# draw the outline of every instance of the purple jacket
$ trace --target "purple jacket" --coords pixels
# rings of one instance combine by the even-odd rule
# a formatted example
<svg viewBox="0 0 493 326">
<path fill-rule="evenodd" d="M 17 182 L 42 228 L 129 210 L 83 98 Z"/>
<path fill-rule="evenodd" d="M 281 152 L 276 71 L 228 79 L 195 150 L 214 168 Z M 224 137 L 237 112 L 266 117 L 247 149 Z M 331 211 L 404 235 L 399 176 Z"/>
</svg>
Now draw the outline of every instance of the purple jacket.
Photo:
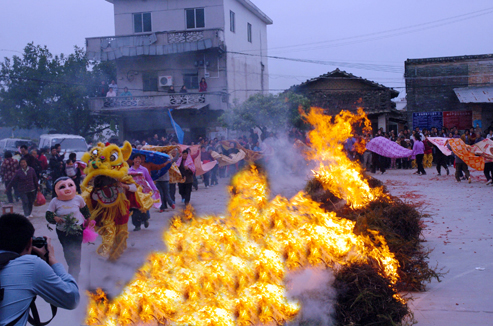
<svg viewBox="0 0 493 326">
<path fill-rule="evenodd" d="M 424 154 L 425 148 L 425 147 L 422 141 L 415 140 L 413 147 L 413 151 L 412 155 L 413 159 L 416 155 L 423 154 Z"/>
<path fill-rule="evenodd" d="M 26 170 L 19 168 L 13 178 L 9 183 L 5 189 L 10 190 L 15 183 L 17 183 L 19 193 L 26 193 L 31 192 L 37 190 L 38 180 L 34 169 L 28 166 Z"/>
</svg>

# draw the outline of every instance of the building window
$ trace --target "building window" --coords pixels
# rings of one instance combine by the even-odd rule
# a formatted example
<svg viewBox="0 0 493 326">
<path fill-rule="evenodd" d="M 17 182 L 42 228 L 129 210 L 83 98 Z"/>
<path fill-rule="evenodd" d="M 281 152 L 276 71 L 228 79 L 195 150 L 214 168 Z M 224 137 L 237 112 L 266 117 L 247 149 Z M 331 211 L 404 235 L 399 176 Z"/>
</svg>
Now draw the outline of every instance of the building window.
<svg viewBox="0 0 493 326">
<path fill-rule="evenodd" d="M 151 13 L 136 13 L 134 15 L 133 13 L 134 28 L 134 33 L 151 32 L 152 30 L 151 17 Z"/>
<path fill-rule="evenodd" d="M 183 77 L 183 83 L 186 87 L 188 89 L 198 89 L 199 87 L 198 74 L 184 74 Z"/>
<path fill-rule="evenodd" d="M 196 8 L 192 9 L 186 9 L 186 21 L 187 29 L 204 28 L 205 26 L 205 17 L 204 8 Z"/>
<path fill-rule="evenodd" d="M 235 33 L 235 13 L 232 11 L 230 11 L 230 31 L 234 33 Z"/>
<path fill-rule="evenodd" d="M 156 74 L 154 73 L 143 73 L 143 91 L 158 91 L 158 78 Z"/>
<path fill-rule="evenodd" d="M 247 23 L 247 38 L 248 42 L 252 43 L 252 25 L 249 23 Z"/>
</svg>

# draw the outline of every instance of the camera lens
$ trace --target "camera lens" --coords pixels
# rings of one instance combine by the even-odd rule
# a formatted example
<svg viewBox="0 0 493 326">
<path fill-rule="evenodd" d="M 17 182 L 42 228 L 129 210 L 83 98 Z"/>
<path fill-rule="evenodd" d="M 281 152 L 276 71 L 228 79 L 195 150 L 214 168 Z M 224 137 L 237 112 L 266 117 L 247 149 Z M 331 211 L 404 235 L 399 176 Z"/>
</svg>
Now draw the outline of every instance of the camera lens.
<svg viewBox="0 0 493 326">
<path fill-rule="evenodd" d="M 32 240 L 33 238 L 32 244 L 34 247 L 41 248 L 45 247 L 47 244 L 47 242 L 45 238 L 43 237 L 33 237 Z"/>
</svg>

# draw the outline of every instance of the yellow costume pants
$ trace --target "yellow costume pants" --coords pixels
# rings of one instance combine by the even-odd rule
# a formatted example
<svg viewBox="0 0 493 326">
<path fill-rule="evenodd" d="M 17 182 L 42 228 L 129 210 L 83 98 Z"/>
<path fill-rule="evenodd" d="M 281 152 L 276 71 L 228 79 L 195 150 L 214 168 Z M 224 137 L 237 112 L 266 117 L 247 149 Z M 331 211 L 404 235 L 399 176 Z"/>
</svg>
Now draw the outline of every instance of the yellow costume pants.
<svg viewBox="0 0 493 326">
<path fill-rule="evenodd" d="M 433 155 L 431 153 L 429 154 L 424 154 L 423 163 L 424 168 L 431 168 L 432 166 L 433 159 Z"/>
</svg>

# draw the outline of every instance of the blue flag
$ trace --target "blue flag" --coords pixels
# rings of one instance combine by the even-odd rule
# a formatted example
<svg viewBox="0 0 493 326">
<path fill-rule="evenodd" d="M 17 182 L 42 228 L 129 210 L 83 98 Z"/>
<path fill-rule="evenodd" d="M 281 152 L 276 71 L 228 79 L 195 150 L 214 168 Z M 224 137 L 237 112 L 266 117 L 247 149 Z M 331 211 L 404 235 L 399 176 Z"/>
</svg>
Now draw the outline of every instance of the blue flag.
<svg viewBox="0 0 493 326">
<path fill-rule="evenodd" d="M 181 128 L 174 120 L 172 117 L 171 113 L 172 109 L 168 109 L 168 113 L 170 118 L 171 123 L 174 129 L 177 136 L 178 140 L 180 144 L 183 144 L 184 136 L 184 132 Z"/>
</svg>

